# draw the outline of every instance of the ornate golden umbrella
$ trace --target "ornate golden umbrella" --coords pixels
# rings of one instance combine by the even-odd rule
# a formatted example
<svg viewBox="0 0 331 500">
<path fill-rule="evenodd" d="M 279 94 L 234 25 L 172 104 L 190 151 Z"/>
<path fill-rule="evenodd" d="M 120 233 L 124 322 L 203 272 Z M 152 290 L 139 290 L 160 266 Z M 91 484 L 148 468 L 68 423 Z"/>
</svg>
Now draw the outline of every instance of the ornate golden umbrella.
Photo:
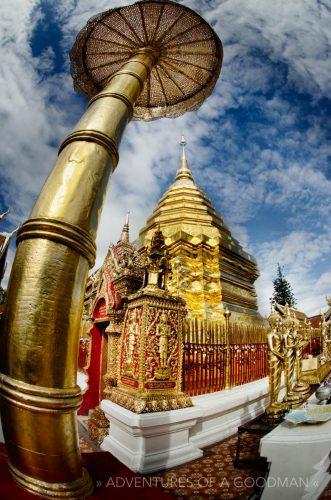
<svg viewBox="0 0 331 500">
<path fill-rule="evenodd" d="M 150 120 L 162 117 L 177 117 L 188 111 L 196 110 L 212 91 L 220 73 L 222 58 L 222 46 L 220 40 L 204 19 L 189 8 L 171 1 L 159 1 L 141 2 L 121 8 L 111 9 L 92 18 L 78 36 L 71 52 L 72 72 L 75 89 L 90 98 L 102 90 L 112 77 L 140 48 L 149 47 L 157 56 L 157 62 L 153 67 L 149 78 L 136 102 L 133 115 L 135 119 Z"/>
</svg>

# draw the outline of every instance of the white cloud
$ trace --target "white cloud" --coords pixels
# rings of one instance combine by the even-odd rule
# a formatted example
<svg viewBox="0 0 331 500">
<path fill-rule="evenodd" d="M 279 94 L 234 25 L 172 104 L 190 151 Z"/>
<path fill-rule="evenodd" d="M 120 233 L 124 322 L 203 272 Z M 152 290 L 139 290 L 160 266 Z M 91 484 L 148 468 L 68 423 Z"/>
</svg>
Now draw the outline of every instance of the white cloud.
<svg viewBox="0 0 331 500">
<path fill-rule="evenodd" d="M 238 34 L 241 43 L 241 47 L 256 48 L 262 47 L 267 50 L 270 58 L 274 61 L 286 63 L 289 69 L 288 78 L 303 90 L 327 94 L 330 88 L 330 79 L 328 67 L 328 55 L 331 39 L 329 27 L 330 21 L 330 12 L 327 6 L 322 2 L 307 0 L 301 0 L 299 9 L 297 0 L 277 0 L 269 3 L 263 0 L 221 0 L 212 4 L 212 8 L 206 11 L 206 18 L 211 22 L 216 19 L 215 30 L 222 34 L 225 44 L 228 39 L 232 40 Z M 202 4 L 199 0 L 197 7 L 203 10 Z"/>
</svg>

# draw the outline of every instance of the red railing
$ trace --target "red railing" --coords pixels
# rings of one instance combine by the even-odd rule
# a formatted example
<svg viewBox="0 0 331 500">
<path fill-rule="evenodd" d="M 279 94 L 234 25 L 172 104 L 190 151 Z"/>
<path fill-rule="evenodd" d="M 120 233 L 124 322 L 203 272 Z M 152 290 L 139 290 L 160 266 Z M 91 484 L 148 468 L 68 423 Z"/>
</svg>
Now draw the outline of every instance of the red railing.
<svg viewBox="0 0 331 500">
<path fill-rule="evenodd" d="M 234 344 L 230 346 L 230 384 L 232 387 L 248 383 L 262 378 L 268 375 L 268 371 L 267 356 L 268 348 L 267 344 L 257 343 L 251 344 Z"/>
<path fill-rule="evenodd" d="M 182 386 L 184 392 L 192 396 L 214 392 L 224 389 L 225 383 L 226 349 L 226 344 L 203 344 L 186 342 L 184 345 Z M 230 344 L 230 387 L 244 384 L 264 377 L 268 375 L 267 355 L 267 344 L 262 343 L 244 344 Z"/>
<path fill-rule="evenodd" d="M 269 374 L 267 356 L 268 351 L 267 338 L 268 327 L 230 323 L 227 327 L 225 323 L 194 319 L 186 321 L 184 325 L 184 341 L 182 383 L 182 390 L 191 396 L 220 391 L 225 388 L 227 375 L 229 372 L 228 381 L 230 387 L 242 385 L 265 377 Z M 309 329 L 301 334 L 307 335 L 309 342 L 303 352 L 304 357 L 310 355 L 316 356 L 321 353 L 321 329 Z M 227 358 L 227 338 L 229 342 L 229 354 Z M 229 364 L 226 368 L 227 359 Z"/>
</svg>

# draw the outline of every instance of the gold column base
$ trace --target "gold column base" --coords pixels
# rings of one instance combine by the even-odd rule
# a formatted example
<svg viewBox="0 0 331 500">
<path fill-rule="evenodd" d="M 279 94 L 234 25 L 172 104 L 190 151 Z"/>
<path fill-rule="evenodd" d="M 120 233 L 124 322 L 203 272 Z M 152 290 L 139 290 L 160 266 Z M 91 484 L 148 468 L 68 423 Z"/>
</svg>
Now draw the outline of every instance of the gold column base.
<svg viewBox="0 0 331 500">
<path fill-rule="evenodd" d="M 9 459 L 8 463 L 10 471 L 15 481 L 23 488 L 44 498 L 86 498 L 91 494 L 93 487 L 87 472 L 82 469 L 79 450 L 76 411 L 81 402 L 81 392 L 78 386 L 67 388 L 53 388 L 36 386 L 17 380 L 5 375 L 0 374 L 1 415 Z"/>
<path fill-rule="evenodd" d="M 109 421 L 106 417 L 105 414 L 98 405 L 92 412 L 87 422 L 87 425 L 90 438 L 94 441 L 99 445 L 100 445 L 105 437 L 108 433 L 109 429 Z"/>
<path fill-rule="evenodd" d="M 292 388 L 293 392 L 298 393 L 303 396 L 304 396 L 310 393 L 310 388 L 309 384 L 303 383 L 304 382 L 299 382 Z"/>
<path fill-rule="evenodd" d="M 271 425 L 276 425 L 280 423 L 284 418 L 285 414 L 288 410 L 289 409 L 287 405 L 283 403 L 277 403 L 274 405 L 272 405 L 267 408 L 263 416 L 263 420 L 267 423 Z"/>
<path fill-rule="evenodd" d="M 93 484 L 87 472 L 83 467 L 82 472 L 82 477 L 72 482 L 58 483 L 50 483 L 36 479 L 21 472 L 11 464 L 9 460 L 8 461 L 9 469 L 15 481 L 19 486 L 32 493 L 40 496 L 44 498 L 65 498 L 78 499 L 89 498 L 93 492 Z"/>
<path fill-rule="evenodd" d="M 288 406 L 289 409 L 293 409 L 298 408 L 301 406 L 305 399 L 304 396 L 298 393 L 294 393 L 291 391 L 290 393 L 286 395 L 283 401 L 284 404 Z"/>
<path fill-rule="evenodd" d="M 130 394 L 124 390 L 117 388 L 113 388 L 109 399 L 113 402 L 135 413 L 147 413 L 179 409 L 193 406 L 191 398 L 187 395 L 183 393 L 167 395 L 168 394 L 153 395 L 149 394 L 149 395 Z"/>
</svg>

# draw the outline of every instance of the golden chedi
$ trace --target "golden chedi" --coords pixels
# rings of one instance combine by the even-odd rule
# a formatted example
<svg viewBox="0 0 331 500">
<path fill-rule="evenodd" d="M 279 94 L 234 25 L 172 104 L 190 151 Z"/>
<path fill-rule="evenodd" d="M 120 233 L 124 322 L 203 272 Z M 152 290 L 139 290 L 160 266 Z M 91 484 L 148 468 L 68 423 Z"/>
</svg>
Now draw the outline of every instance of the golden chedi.
<svg viewBox="0 0 331 500">
<path fill-rule="evenodd" d="M 254 283 L 259 275 L 255 259 L 243 250 L 240 244 L 233 236 L 206 196 L 195 183 L 187 161 L 185 149 L 186 143 L 184 137 L 181 138 L 182 152 L 181 163 L 174 182 L 162 197 L 140 232 L 137 244 L 142 253 L 148 246 L 156 229 L 160 228 L 165 238 L 165 242 L 169 253 L 172 275 L 168 283 L 169 292 L 182 297 L 186 301 L 188 310 L 188 319 L 198 318 L 225 322 L 223 313 L 226 307 L 231 311 L 231 319 L 235 322 L 254 324 L 263 323 L 257 311 L 257 303 Z"/>
</svg>

